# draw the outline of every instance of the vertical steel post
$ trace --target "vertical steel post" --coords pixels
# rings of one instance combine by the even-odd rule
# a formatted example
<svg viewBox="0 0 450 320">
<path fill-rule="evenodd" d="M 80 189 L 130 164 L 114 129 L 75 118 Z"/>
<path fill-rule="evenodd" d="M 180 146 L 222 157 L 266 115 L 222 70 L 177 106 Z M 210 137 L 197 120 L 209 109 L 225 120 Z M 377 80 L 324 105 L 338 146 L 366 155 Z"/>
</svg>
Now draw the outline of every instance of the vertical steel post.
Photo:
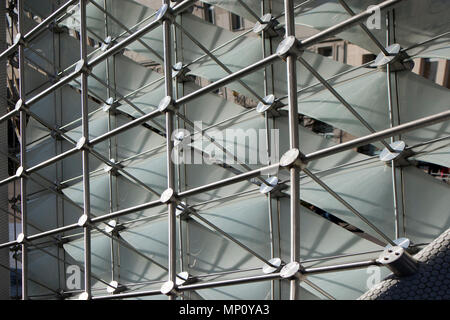
<svg viewBox="0 0 450 320">
<path fill-rule="evenodd" d="M 168 206 L 168 280 L 175 283 L 176 277 L 176 225 L 175 204 L 169 201 Z M 165 95 L 173 98 L 172 66 L 171 37 L 171 21 L 165 18 L 162 24 L 163 28 L 164 60 Z M 173 147 L 173 143 L 171 139 L 171 135 L 173 130 L 173 114 L 170 110 L 166 112 L 166 145 L 167 167 L 167 187 L 173 189 L 175 185 L 174 173 L 175 171 L 174 164 L 171 160 L 172 151 Z M 162 5 L 166 5 L 170 7 L 170 0 L 162 0 Z M 175 295 L 170 295 L 168 299 L 175 299 Z"/>
<path fill-rule="evenodd" d="M 109 208 L 109 213 L 114 212 L 114 191 L 113 193 L 114 183 L 113 172 L 111 169 L 108 174 Z M 106 66 L 105 82 L 107 83 L 106 89 L 106 97 L 109 98 L 111 97 L 111 93 L 110 68 L 110 58 L 113 58 L 113 65 L 114 67 L 114 56 L 110 57 L 105 59 Z M 111 256 L 111 281 L 115 281 L 115 260 L 114 239 L 114 235 L 110 239 L 110 244 L 111 248 L 110 252 Z M 109 35 L 109 18 L 107 4 L 107 0 L 103 0 L 103 4 L 105 24 L 105 40 Z M 118 159 L 113 156 L 113 137 L 108 140 L 108 159 Z M 112 108 L 108 108 L 108 131 L 111 131 L 113 126 L 111 122 L 114 122 L 114 115 L 112 112 Z M 119 250 L 119 245 L 117 249 Z"/>
<path fill-rule="evenodd" d="M 22 218 L 21 223 L 22 233 L 25 240 L 27 235 L 27 205 L 26 178 L 22 175 L 20 179 L 21 207 L 21 214 Z M 26 167 L 26 113 L 22 109 L 19 114 L 20 120 L 20 165 L 24 170 Z M 28 258 L 26 241 L 24 241 L 21 246 L 22 254 L 22 300 L 28 300 Z M 21 101 L 25 101 L 25 89 L 24 85 L 25 81 L 25 64 L 24 45 L 21 41 L 18 48 L 19 58 L 19 93 Z M 24 0 L 19 0 L 17 4 L 18 6 L 18 33 L 24 34 L 24 6 L 23 8 Z"/>
<path fill-rule="evenodd" d="M 299 196 L 300 190 L 299 173 L 299 169 L 295 166 L 290 169 L 290 185 L 291 190 L 290 199 L 290 260 L 298 262 L 300 259 L 300 217 L 299 213 L 300 207 L 300 201 Z M 296 59 L 296 54 L 289 53 L 286 59 L 287 67 L 287 74 L 289 113 L 289 131 L 290 149 L 299 148 L 297 90 Z M 286 37 L 291 36 L 295 36 L 294 8 L 292 0 L 285 0 L 285 13 Z M 290 282 L 290 299 L 295 300 L 299 298 L 299 280 L 296 278 Z"/>
<path fill-rule="evenodd" d="M 84 227 L 84 278 L 85 292 L 89 300 L 91 297 L 91 234 L 89 224 L 88 222 Z M 82 125 L 82 136 L 88 144 L 89 139 L 88 105 L 88 73 L 84 70 L 81 74 L 81 103 Z M 82 151 L 83 195 L 83 201 L 84 213 L 89 223 L 90 217 L 90 193 L 89 170 L 89 152 L 85 147 Z M 86 8 L 87 0 L 80 0 L 79 4 L 80 6 L 80 57 L 86 64 L 87 60 L 87 40 L 86 17 Z"/>
<path fill-rule="evenodd" d="M 271 252 L 271 258 L 275 258 L 275 251 L 274 236 L 273 223 L 272 196 L 270 191 L 267 195 L 269 227 L 270 244 Z M 269 96 L 269 85 L 268 81 L 269 75 L 271 80 L 271 93 L 274 94 L 273 67 L 273 65 L 267 66 L 263 69 L 264 77 L 264 96 Z M 269 160 L 268 164 L 271 164 L 270 125 L 269 120 L 269 114 L 266 112 L 264 116 L 265 120 L 266 137 L 266 144 L 267 148 L 266 153 L 268 161 Z M 265 32 L 264 29 L 261 34 L 262 51 L 262 55 L 263 59 L 267 57 L 266 46 L 267 41 L 268 42 L 269 50 L 269 55 L 273 54 L 272 44 L 272 40 L 270 37 L 266 42 Z M 271 3 L 266 4 L 266 0 L 261 1 L 261 16 L 263 16 L 267 13 L 272 13 Z M 274 301 L 275 293 L 275 280 L 271 280 L 271 297 Z M 273 127 L 275 127 L 275 120 L 273 120 Z M 268 7 L 268 10 L 265 8 Z"/>
<path fill-rule="evenodd" d="M 392 160 L 391 163 L 392 185 L 393 189 L 394 221 L 394 231 L 395 239 L 398 239 L 400 236 L 399 205 L 398 185 L 397 178 L 397 170 L 395 160 Z M 397 74 L 391 70 L 391 66 L 389 62 L 386 67 L 387 79 L 388 105 L 389 109 L 390 125 L 391 128 L 395 126 L 394 106 L 393 99 L 392 81 L 391 77 L 393 72 L 395 79 Z M 391 45 L 392 39 L 395 43 L 395 39 L 391 36 L 391 28 L 394 28 L 394 25 L 390 23 L 392 22 L 389 10 L 386 14 L 386 44 L 387 46 Z M 391 138 L 391 143 L 395 142 L 395 138 L 393 135 Z M 397 169 L 402 170 L 401 167 Z M 398 104 L 397 109 L 398 111 Z"/>
</svg>

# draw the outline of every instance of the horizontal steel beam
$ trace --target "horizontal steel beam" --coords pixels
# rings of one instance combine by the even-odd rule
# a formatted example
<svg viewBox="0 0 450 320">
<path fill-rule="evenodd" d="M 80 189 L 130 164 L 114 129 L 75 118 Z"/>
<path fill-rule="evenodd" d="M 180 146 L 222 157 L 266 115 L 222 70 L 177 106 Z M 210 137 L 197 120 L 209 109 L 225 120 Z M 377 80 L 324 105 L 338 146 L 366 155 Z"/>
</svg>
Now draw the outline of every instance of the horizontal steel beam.
<svg viewBox="0 0 450 320">
<path fill-rule="evenodd" d="M 26 43 L 32 41 L 44 31 L 47 26 L 53 22 L 53 20 L 60 16 L 61 14 L 66 13 L 67 8 L 79 0 L 70 0 L 64 4 L 46 18 L 23 36 L 21 40 Z M 8 56 L 14 52 L 18 49 L 19 42 L 12 45 L 0 54 L 0 60 L 3 58 Z"/>
<path fill-rule="evenodd" d="M 303 160 L 307 162 L 323 158 L 345 151 L 365 145 L 400 134 L 424 127 L 432 125 L 450 120 L 450 110 L 448 110 L 437 114 L 425 117 L 387 129 L 362 137 L 324 149 L 307 154 L 305 156 Z"/>
<path fill-rule="evenodd" d="M 175 101 L 175 105 L 177 106 L 185 104 L 207 93 L 211 92 L 237 80 L 242 78 L 256 71 L 257 70 L 269 65 L 280 59 L 279 55 L 275 53 L 255 63 L 240 70 L 210 84 L 180 98 Z"/>
<path fill-rule="evenodd" d="M 352 270 L 366 268 L 370 266 L 380 265 L 379 264 L 376 260 L 366 260 L 368 261 L 355 262 L 343 264 L 326 266 L 322 267 L 317 267 L 305 268 L 302 273 L 307 276 L 312 275 L 336 272 Z"/>
<path fill-rule="evenodd" d="M 104 52 L 86 63 L 86 68 L 91 69 L 109 57 L 115 54 L 124 49 L 130 44 L 147 33 L 153 30 L 161 24 L 163 19 L 159 19 L 153 21 L 144 27 L 133 33 L 129 36 Z M 25 105 L 30 106 L 43 98 L 47 95 L 60 88 L 66 84 L 73 80 L 80 75 L 83 71 L 83 69 L 76 71 L 60 80 L 56 83 L 33 97 L 26 101 Z M 195 2 L 192 0 L 185 0 L 172 8 L 170 14 L 175 15 L 179 14 L 183 11 L 190 7 Z"/>
<path fill-rule="evenodd" d="M 310 37 L 300 41 L 300 47 L 305 48 L 311 46 L 343 31 L 354 25 L 358 24 L 363 20 L 369 18 L 375 12 L 375 8 L 371 8 L 356 15 L 344 21 L 322 31 Z M 376 7 L 381 10 L 386 9 L 395 5 L 399 3 L 404 0 L 389 0 L 376 5 Z"/>
</svg>

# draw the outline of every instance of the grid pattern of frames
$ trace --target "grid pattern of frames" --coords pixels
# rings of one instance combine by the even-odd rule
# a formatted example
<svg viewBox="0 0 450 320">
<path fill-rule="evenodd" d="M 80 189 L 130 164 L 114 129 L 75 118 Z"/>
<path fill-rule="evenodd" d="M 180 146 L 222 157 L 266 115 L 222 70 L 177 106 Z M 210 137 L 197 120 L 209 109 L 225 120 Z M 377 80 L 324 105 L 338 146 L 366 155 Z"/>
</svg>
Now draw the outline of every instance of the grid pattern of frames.
<svg viewBox="0 0 450 320">
<path fill-rule="evenodd" d="M 11 122 L 17 128 L 18 154 L 10 157 L 17 169 L 14 174 L 0 181 L 0 186 L 18 182 L 20 191 L 13 219 L 20 222 L 16 239 L 0 244 L 0 250 L 11 250 L 21 269 L 22 299 L 113 299 L 138 298 L 233 299 L 355 299 L 368 290 L 369 271 L 381 264 L 377 258 L 386 245 L 398 246 L 405 237 L 413 248 L 430 242 L 449 227 L 449 185 L 430 176 L 416 166 L 419 161 L 450 168 L 450 99 L 449 90 L 411 72 L 414 58 L 449 59 L 449 6 L 444 0 L 332 0 L 170 1 L 96 0 L 40 1 L 10 0 L 11 44 L 0 56 L 9 63 L 17 94 L 8 98 L 8 111 L 0 117 L 0 123 Z M 367 50 L 377 58 L 355 68 L 307 50 L 334 35 Z M 356 138 L 339 144 L 302 126 L 305 116 L 351 134 Z M 216 5 L 232 13 L 234 33 L 193 15 L 191 8 L 204 5 L 210 22 Z M 296 33 L 298 25 L 316 29 L 314 35 L 300 39 Z M 378 153 L 370 157 L 354 150 L 370 144 Z M 254 23 L 252 29 L 242 29 L 243 23 Z M 254 132 L 258 143 L 247 143 Z M 236 151 L 241 144 L 246 146 L 243 155 Z M 223 132 L 235 132 L 234 137 L 222 136 Z M 389 270 L 383 266 L 380 277 L 387 275 Z"/>
</svg>

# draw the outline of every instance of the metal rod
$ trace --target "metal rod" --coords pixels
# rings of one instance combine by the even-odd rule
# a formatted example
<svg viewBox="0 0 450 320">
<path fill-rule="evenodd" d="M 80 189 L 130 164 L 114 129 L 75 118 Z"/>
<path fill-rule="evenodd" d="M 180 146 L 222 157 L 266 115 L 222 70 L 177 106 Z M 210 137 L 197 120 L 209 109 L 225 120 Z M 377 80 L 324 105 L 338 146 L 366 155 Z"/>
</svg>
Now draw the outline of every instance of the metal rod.
<svg viewBox="0 0 450 320">
<path fill-rule="evenodd" d="M 331 300 L 336 300 L 336 298 L 335 298 L 330 294 L 311 281 L 305 278 L 304 280 L 303 278 L 303 282 L 310 286 L 312 288 L 320 293 L 326 297 Z"/>
<path fill-rule="evenodd" d="M 317 267 L 305 268 L 303 272 L 306 276 L 312 275 L 328 273 L 335 272 L 345 271 L 364 268 L 375 265 L 379 265 L 378 264 L 375 260 L 366 260 L 368 261 L 355 262 L 343 264 L 320 267 Z"/>
<path fill-rule="evenodd" d="M 394 222 L 394 230 L 395 238 L 398 239 L 400 227 L 399 222 L 399 202 L 397 188 L 397 172 L 396 167 L 395 160 L 392 160 L 391 163 L 392 185 L 393 190 Z M 392 73 L 390 62 L 386 66 L 387 85 L 388 101 L 388 108 L 391 128 L 395 126 L 394 114 L 393 97 L 392 83 L 391 79 Z M 390 33 L 391 22 L 389 10 L 386 14 L 386 43 L 388 47 L 391 43 L 391 31 Z M 392 144 L 395 140 L 394 135 L 391 139 Z M 394 72 L 394 77 L 396 77 L 396 72 Z M 403 170 L 400 167 L 399 170 Z"/>
<path fill-rule="evenodd" d="M 160 290 L 156 290 L 152 290 L 136 292 L 125 293 L 112 295 L 100 296 L 95 296 L 91 299 L 93 300 L 104 300 L 123 299 L 130 298 L 145 297 L 150 296 L 161 295 L 162 294 Z"/>
<path fill-rule="evenodd" d="M 376 132 L 376 130 L 362 117 L 359 114 L 336 90 L 305 60 L 299 56 L 297 59 L 311 72 L 336 99 L 340 101 L 345 108 L 355 117 L 372 133 Z M 379 141 L 391 152 L 396 153 L 389 144 L 382 140 Z"/>
<path fill-rule="evenodd" d="M 182 114 L 177 111 L 175 111 L 176 115 L 179 117 L 186 123 L 201 134 L 201 136 L 206 138 L 213 144 L 218 147 L 221 151 L 225 153 L 225 155 L 230 156 L 232 157 L 235 163 L 237 163 L 247 171 L 251 171 L 252 170 L 245 162 L 240 160 L 233 152 L 231 152 L 225 147 L 205 132 L 208 129 L 203 129 L 196 126 L 195 122 L 190 121 L 189 119 Z M 257 177 L 261 182 L 262 183 L 266 183 L 266 182 L 263 178 L 259 177 Z M 237 115 L 241 117 L 242 114 Z"/>
<path fill-rule="evenodd" d="M 20 189 L 21 203 L 20 207 L 21 211 L 21 223 L 22 233 L 26 239 L 28 232 L 27 201 L 25 200 L 27 196 L 27 182 L 25 177 L 21 174 L 20 179 Z M 19 112 L 20 130 L 20 166 L 26 171 L 26 125 L 27 123 L 26 114 L 23 110 Z M 21 246 L 22 250 L 22 300 L 28 300 L 28 256 L 26 240 Z M 19 91 L 20 99 L 25 99 L 25 63 L 24 44 L 20 43 L 18 48 L 19 54 Z M 17 2 L 18 8 L 18 32 L 20 33 L 25 29 L 24 20 L 24 0 L 20 0 Z"/>
<path fill-rule="evenodd" d="M 223 236 L 239 246 L 245 250 L 264 263 L 273 266 L 269 261 L 254 251 L 221 229 L 197 213 L 195 212 L 190 212 L 190 216 L 193 216 L 208 226 L 216 231 Z"/>
<path fill-rule="evenodd" d="M 179 24 L 175 22 L 173 22 L 187 37 L 203 51 L 213 60 L 224 70 L 229 74 L 232 74 L 233 72 L 203 45 L 192 35 L 183 27 Z M 264 103 L 263 98 L 261 97 L 241 79 L 236 80 L 255 97 L 259 100 L 259 101 Z"/>
<path fill-rule="evenodd" d="M 244 37 L 248 34 L 254 31 L 251 29 L 248 30 L 241 33 L 237 36 L 227 41 L 222 44 L 211 50 L 209 51 L 212 53 L 213 53 L 236 41 Z M 209 55 L 205 54 L 197 58 L 182 67 L 188 67 L 193 64 L 203 59 Z"/>
<path fill-rule="evenodd" d="M 177 195 L 180 199 L 189 197 L 197 194 L 206 192 L 215 189 L 240 182 L 246 180 L 256 177 L 267 172 L 274 172 L 271 170 L 275 170 L 279 168 L 279 162 L 274 164 L 236 175 L 228 178 L 201 186 L 186 190 L 181 192 Z"/>
<path fill-rule="evenodd" d="M 235 279 L 224 280 L 202 283 L 197 283 L 188 285 L 184 285 L 177 288 L 181 292 L 189 290 L 198 290 L 211 288 L 215 288 L 225 286 L 241 284 L 250 283 L 280 279 L 281 277 L 279 273 L 271 273 L 273 274 L 268 274 L 251 276 Z"/>
<path fill-rule="evenodd" d="M 263 22 L 257 14 L 243 1 L 241 0 L 237 0 L 244 9 L 251 15 L 260 23 L 264 23 Z"/>
<path fill-rule="evenodd" d="M 366 218 L 352 206 L 340 196 L 326 184 L 321 180 L 314 174 L 306 168 L 301 169 L 314 181 L 327 191 L 331 195 L 365 223 L 388 243 L 394 246 L 397 245 L 393 241 L 374 225 Z"/>
<path fill-rule="evenodd" d="M 149 32 L 154 29 L 160 25 L 160 21 L 157 20 L 150 23 L 129 36 L 123 40 L 101 54 L 97 56 L 87 63 L 86 68 L 91 69 L 103 61 L 110 56 L 114 55 L 145 34 Z M 67 84 L 76 78 L 82 71 L 78 71 L 70 74 L 63 78 L 53 85 L 26 101 L 26 105 L 30 106 L 45 97 L 45 96 Z M 185 0 L 172 8 L 172 14 L 175 15 L 180 13 L 185 10 L 193 4 L 193 0 Z"/>
<path fill-rule="evenodd" d="M 379 131 L 375 133 L 346 142 L 305 155 L 304 160 L 309 162 L 310 161 L 322 158 L 361 146 L 375 142 L 396 135 L 417 129 L 450 120 L 450 110 L 425 117 L 399 125 L 392 128 Z"/>
<path fill-rule="evenodd" d="M 171 21 L 167 19 L 162 21 L 163 33 L 164 59 L 164 75 L 165 95 L 169 97 L 173 101 L 172 62 L 172 52 Z M 168 281 L 175 283 L 176 279 L 176 211 L 175 213 L 176 206 L 174 202 L 169 202 L 167 206 L 168 208 Z M 168 111 L 165 115 L 166 119 L 166 142 L 167 188 L 174 190 L 175 188 L 175 166 L 172 160 L 173 141 L 171 137 L 173 129 L 173 121 L 174 119 L 172 111 Z M 170 0 L 162 0 L 162 5 L 170 7 Z M 169 297 L 170 301 L 175 299 L 175 295 L 170 295 Z"/>
<path fill-rule="evenodd" d="M 169 270 L 164 266 L 140 251 L 135 248 L 130 244 L 123 240 L 122 238 L 118 237 L 114 237 L 110 234 L 103 230 L 95 226 L 92 227 L 100 233 L 110 238 L 115 240 L 128 249 L 133 252 L 140 256 L 159 267 L 160 268 L 166 271 Z"/>
<path fill-rule="evenodd" d="M 268 216 L 270 245 L 271 259 L 275 258 L 274 229 L 273 219 L 272 200 L 272 195 L 270 192 L 267 194 Z M 273 77 L 274 74 L 273 65 L 271 65 L 268 72 L 268 67 L 264 68 L 264 95 L 267 96 L 269 95 L 268 81 L 269 75 L 272 82 L 271 93 L 275 94 L 274 78 Z M 269 132 L 270 128 L 269 123 L 269 115 L 266 111 L 264 115 L 266 134 L 266 155 L 269 162 L 267 163 L 270 164 L 271 162 L 271 153 L 270 136 Z M 261 38 L 262 52 L 262 57 L 264 58 L 267 56 L 266 51 L 266 31 L 263 30 Z M 274 300 L 275 298 L 275 280 L 271 280 L 271 299 Z M 266 13 L 266 1 L 264 0 L 261 3 L 261 16 L 264 16 Z M 268 39 L 269 45 L 269 54 L 273 53 L 272 43 L 272 39 L 270 38 Z M 271 6 L 269 5 L 268 13 L 272 13 Z"/>
<path fill-rule="evenodd" d="M 373 34 L 366 26 L 364 23 L 360 22 L 359 25 L 361 28 L 366 34 L 373 42 L 382 52 L 385 56 L 389 56 L 390 55 L 383 46 Z M 355 13 L 347 4 L 344 0 L 339 0 L 339 2 L 342 6 L 351 16 L 355 16 Z"/>
<path fill-rule="evenodd" d="M 236 81 L 236 79 L 244 77 L 262 68 L 267 65 L 274 63 L 274 62 L 280 58 L 277 54 L 273 54 L 264 59 L 261 60 L 234 73 L 227 76 L 219 80 L 197 90 L 175 101 L 175 105 L 182 105 L 187 103 L 195 99 L 204 94 L 215 90 L 232 82 Z"/>
<path fill-rule="evenodd" d="M 84 279 L 85 293 L 87 294 L 87 298 L 90 299 L 92 294 L 91 289 L 91 232 L 90 227 L 87 223 L 84 228 Z M 90 190 L 89 167 L 89 151 L 83 147 L 82 152 L 83 191 L 83 204 L 84 210 L 83 215 L 89 220 L 91 216 L 90 207 Z M 81 103 L 82 125 L 82 138 L 89 142 L 89 130 L 88 107 L 88 76 L 86 72 L 81 72 Z M 86 23 L 87 25 L 86 8 L 87 0 L 80 0 L 79 4 L 80 8 L 80 60 L 86 61 L 87 57 L 87 34 Z"/>
<path fill-rule="evenodd" d="M 344 21 L 322 31 L 312 36 L 300 41 L 300 47 L 306 48 L 330 37 L 335 35 L 348 28 L 354 25 L 371 16 L 375 12 L 375 8 L 371 8 L 356 15 Z M 399 3 L 404 0 L 388 0 L 376 5 L 376 8 L 380 10 L 386 9 L 395 5 Z"/>
<path fill-rule="evenodd" d="M 137 31 L 132 34 L 120 42 L 110 48 L 88 62 L 88 67 L 92 68 L 100 63 L 108 57 L 117 53 L 147 33 L 153 30 L 161 24 L 161 21 L 158 20 L 151 22 Z M 174 17 L 179 14 L 193 5 L 194 1 L 192 0 L 185 0 L 172 8 L 171 13 Z"/>
<path fill-rule="evenodd" d="M 135 127 L 141 124 L 146 122 L 150 119 L 160 115 L 162 114 L 161 113 L 158 109 L 155 110 L 136 119 L 123 125 L 118 127 L 95 138 L 90 141 L 90 145 L 94 145 L 106 140 L 127 130 Z"/>
<path fill-rule="evenodd" d="M 182 285 L 176 289 L 180 292 L 198 290 L 203 289 L 214 288 L 224 286 L 257 282 L 264 281 L 268 281 L 281 278 L 278 272 L 273 274 L 251 276 L 240 278 L 227 280 L 199 283 L 187 285 Z M 133 292 L 121 294 L 105 296 L 99 296 L 92 298 L 95 299 L 101 300 L 108 299 L 118 299 L 138 297 L 147 296 L 159 295 L 161 294 L 160 290 L 149 290 L 147 291 Z"/>
<path fill-rule="evenodd" d="M 435 124 L 447 121 L 450 119 L 450 110 L 430 116 L 425 117 L 391 128 L 379 131 L 378 132 L 327 148 L 313 152 L 304 156 L 304 161 L 311 161 L 326 157 L 361 146 L 378 141 L 392 136 Z M 26 172 L 30 174 L 78 152 L 78 148 L 74 148 L 29 168 Z M 278 168 L 278 163 L 250 172 L 244 173 L 244 176 L 240 176 L 236 179 L 242 181 L 262 174 L 264 169 L 269 170 Z M 10 176 L 0 182 L 0 186 L 17 179 L 17 176 Z M 196 192 L 196 190 L 204 190 L 200 187 L 180 193 L 179 195 L 185 196 L 189 196 L 191 192 Z M 208 185 L 206 189 L 210 190 L 215 184 L 222 185 L 220 181 Z M 225 179 L 224 183 L 234 183 L 233 178 Z M 92 144 L 95 139 L 90 141 L 92 146 Z M 127 130 L 122 127 L 122 131 Z"/>
<path fill-rule="evenodd" d="M 290 203 L 290 258 L 291 262 L 299 262 L 300 256 L 300 194 L 299 169 L 294 166 L 289 169 L 290 173 L 290 186 L 291 190 Z M 299 149 L 298 119 L 298 106 L 297 85 L 296 62 L 297 56 L 294 54 L 289 54 L 286 59 L 287 69 L 288 100 L 289 140 L 290 149 Z M 286 37 L 295 36 L 295 28 L 294 5 L 292 0 L 284 0 L 286 32 Z M 290 281 L 290 300 L 296 300 L 299 298 L 299 280 L 296 278 Z"/>
<path fill-rule="evenodd" d="M 65 13 L 68 7 L 79 0 L 69 0 L 37 25 L 23 36 L 23 41 L 26 43 L 32 41 L 44 31 L 46 27 L 50 24 L 58 17 L 63 13 Z M 18 49 L 20 43 L 16 43 L 11 46 L 4 51 L 0 55 L 0 59 L 4 58 L 4 57 L 8 56 Z M 19 33 L 20 33 L 24 30 L 20 30 Z M 18 3 L 18 8 L 20 6 Z M 23 9 L 23 4 L 22 7 Z M 20 11 L 19 14 L 20 16 Z"/>
<path fill-rule="evenodd" d="M 110 13 L 94 1 L 88 1 L 96 7 L 122 28 L 129 34 L 132 34 L 132 31 L 124 25 L 121 21 L 116 18 Z M 149 46 L 142 40 L 138 38 L 136 41 L 138 42 L 155 55 L 162 61 L 164 59 L 158 53 Z"/>
</svg>

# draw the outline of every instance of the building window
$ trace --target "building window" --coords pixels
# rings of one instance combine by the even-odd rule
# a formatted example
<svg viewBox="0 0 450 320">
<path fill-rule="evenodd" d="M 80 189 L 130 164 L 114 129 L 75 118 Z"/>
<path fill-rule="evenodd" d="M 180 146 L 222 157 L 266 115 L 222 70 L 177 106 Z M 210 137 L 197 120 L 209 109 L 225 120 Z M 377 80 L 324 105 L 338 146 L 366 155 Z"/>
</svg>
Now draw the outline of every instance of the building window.
<svg viewBox="0 0 450 320">
<path fill-rule="evenodd" d="M 322 47 L 318 48 L 318 53 L 323 56 L 333 58 L 333 47 L 329 46 L 325 47 Z"/>
<path fill-rule="evenodd" d="M 243 29 L 243 19 L 239 16 L 232 13 L 231 14 L 231 30 L 234 31 Z"/>
<path fill-rule="evenodd" d="M 425 60 L 424 58 L 423 76 L 428 79 L 434 82 L 436 81 L 437 72 L 438 68 L 438 61 L 439 60 L 435 59 L 426 58 Z"/>
<path fill-rule="evenodd" d="M 374 54 L 363 54 L 362 57 L 362 64 L 365 64 L 372 61 L 376 59 L 376 55 Z"/>
<path fill-rule="evenodd" d="M 213 24 L 215 24 L 215 13 L 214 6 L 205 3 L 204 6 L 204 12 L 205 20 Z"/>
</svg>

